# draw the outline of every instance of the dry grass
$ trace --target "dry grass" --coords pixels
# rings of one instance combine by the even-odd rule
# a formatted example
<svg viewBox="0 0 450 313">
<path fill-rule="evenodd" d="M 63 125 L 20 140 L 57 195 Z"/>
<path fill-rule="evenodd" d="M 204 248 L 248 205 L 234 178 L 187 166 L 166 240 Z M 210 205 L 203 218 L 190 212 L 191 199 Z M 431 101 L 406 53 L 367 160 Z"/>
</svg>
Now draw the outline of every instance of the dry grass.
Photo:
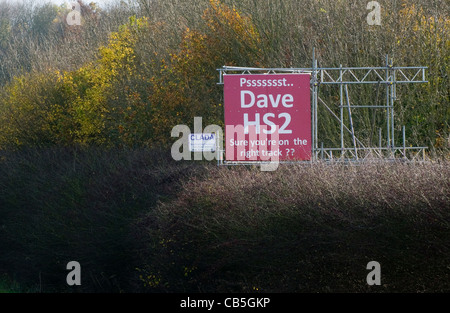
<svg viewBox="0 0 450 313">
<path fill-rule="evenodd" d="M 395 291 L 422 292 L 449 291 L 450 231 L 450 164 L 444 161 L 418 164 L 392 163 L 364 164 L 359 166 L 318 164 L 310 165 L 284 165 L 274 172 L 263 172 L 251 167 L 225 168 L 204 163 L 174 162 L 165 151 L 104 149 L 92 148 L 86 149 L 29 149 L 13 152 L 3 152 L 0 156 L 0 268 L 3 282 L 14 281 L 16 290 L 53 291 L 74 291 L 65 284 L 66 263 L 75 259 L 82 265 L 83 284 L 75 291 L 128 292 L 182 292 L 187 291 L 228 292 L 232 291 L 249 292 L 337 292 Z M 382 286 L 369 287 L 366 283 L 367 263 L 373 260 L 380 262 L 382 269 Z"/>
<path fill-rule="evenodd" d="M 275 172 L 261 172 L 255 169 L 241 169 L 213 168 L 206 179 L 194 179 L 188 182 L 174 200 L 162 204 L 143 221 L 145 231 L 159 240 L 148 251 L 148 272 L 159 273 L 162 282 L 158 287 L 164 290 L 191 291 L 237 291 L 251 292 L 256 288 L 261 291 L 280 292 L 329 292 L 401 291 L 412 292 L 449 291 L 448 281 L 450 202 L 450 166 L 445 163 L 414 164 L 389 163 L 352 166 L 317 164 L 313 166 L 284 166 Z M 368 271 L 364 268 L 372 259 L 381 263 L 383 275 L 381 288 L 369 288 L 365 281 Z M 182 273 L 187 268 L 193 272 Z"/>
</svg>

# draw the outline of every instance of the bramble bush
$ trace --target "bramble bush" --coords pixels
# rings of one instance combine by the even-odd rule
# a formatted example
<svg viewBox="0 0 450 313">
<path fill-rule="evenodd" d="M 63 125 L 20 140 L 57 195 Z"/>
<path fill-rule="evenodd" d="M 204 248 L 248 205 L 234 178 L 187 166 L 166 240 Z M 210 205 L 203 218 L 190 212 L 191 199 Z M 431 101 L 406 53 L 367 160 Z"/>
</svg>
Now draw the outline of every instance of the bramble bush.
<svg viewBox="0 0 450 313">
<path fill-rule="evenodd" d="M 136 223 L 136 240 L 141 262 L 136 276 L 146 274 L 152 278 L 152 283 L 143 279 L 138 286 L 147 292 L 253 292 L 257 289 L 262 292 L 444 292 L 450 289 L 447 265 L 449 260 L 449 217 L 450 191 L 448 162 L 421 164 L 389 163 L 350 165 L 337 164 L 283 165 L 275 172 L 262 172 L 255 168 L 209 168 L 208 175 L 190 179 L 172 200 L 161 203 Z M 368 273 L 365 266 L 372 260 L 379 261 L 382 269 L 382 286 L 369 287 L 365 280 Z"/>
<path fill-rule="evenodd" d="M 200 174 L 204 171 L 202 167 L 187 163 L 181 164 L 172 160 L 166 151 L 143 149 L 109 149 L 90 147 L 88 148 L 24 148 L 19 151 L 0 152 L 0 258 L 0 286 L 2 280 L 17 282 L 21 290 L 29 290 L 33 292 L 109 292 L 134 291 L 135 278 L 136 256 L 139 252 L 135 249 L 134 224 L 136 219 L 162 201 L 174 195 L 180 187 L 181 181 Z M 66 263 L 74 260 L 80 262 L 82 269 L 82 286 L 71 288 L 66 283 Z"/>
<path fill-rule="evenodd" d="M 3 88 L 0 109 L 3 130 L 0 136 L 0 147 L 25 145 L 72 144 L 115 146 L 150 146 L 170 144 L 170 129 L 177 124 L 191 124 L 194 116 L 202 116 L 205 124 L 217 124 L 223 126 L 223 97 L 221 88 L 216 85 L 218 74 L 216 69 L 224 65 L 271 67 L 285 66 L 309 67 L 313 46 L 321 66 L 362 66 L 384 64 L 384 54 L 389 53 L 394 59 L 394 65 L 428 65 L 427 85 L 398 86 L 395 118 L 396 136 L 400 136 L 401 126 L 406 124 L 408 145 L 427 145 L 432 149 L 445 150 L 448 146 L 450 111 L 448 98 L 449 40 L 449 18 L 435 9 L 442 4 L 437 0 L 432 5 L 416 1 L 403 1 L 396 7 L 387 3 L 382 6 L 382 26 L 369 26 L 365 20 L 366 8 L 357 1 L 306 1 L 303 7 L 296 1 L 271 1 L 265 6 L 256 6 L 249 0 L 237 3 L 215 0 L 205 0 L 192 6 L 192 12 L 180 11 L 185 6 L 172 2 L 159 5 L 160 20 L 154 13 L 150 18 L 141 14 L 152 12 L 142 7 L 142 13 L 129 17 L 128 22 L 109 34 L 108 40 L 99 42 L 96 57 L 91 60 L 86 60 L 75 69 L 66 70 L 50 64 L 17 77 Z M 366 144 L 373 143 L 385 118 L 383 110 L 360 109 L 354 111 L 357 136 Z M 382 104 L 384 89 L 379 86 L 358 86 L 349 90 L 352 103 L 365 104 Z M 339 123 L 331 118 L 323 106 L 319 106 L 319 136 L 326 144 L 338 144 Z M 321 97 L 337 113 L 338 94 L 329 88 L 321 88 Z M 100 18 L 91 12 L 88 27 Z M 69 32 L 70 40 L 77 37 Z M 179 16 L 177 24 L 172 19 Z"/>
</svg>

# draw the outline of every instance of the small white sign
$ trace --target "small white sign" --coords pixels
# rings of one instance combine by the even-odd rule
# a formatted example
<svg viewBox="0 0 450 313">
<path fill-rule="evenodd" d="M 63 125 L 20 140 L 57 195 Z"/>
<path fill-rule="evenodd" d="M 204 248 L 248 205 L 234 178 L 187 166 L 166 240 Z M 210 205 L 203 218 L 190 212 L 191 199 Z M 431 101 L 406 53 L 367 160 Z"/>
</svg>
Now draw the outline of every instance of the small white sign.
<svg viewBox="0 0 450 313">
<path fill-rule="evenodd" d="M 189 150 L 192 152 L 215 151 L 216 151 L 216 134 L 214 133 L 191 133 L 189 137 Z"/>
</svg>

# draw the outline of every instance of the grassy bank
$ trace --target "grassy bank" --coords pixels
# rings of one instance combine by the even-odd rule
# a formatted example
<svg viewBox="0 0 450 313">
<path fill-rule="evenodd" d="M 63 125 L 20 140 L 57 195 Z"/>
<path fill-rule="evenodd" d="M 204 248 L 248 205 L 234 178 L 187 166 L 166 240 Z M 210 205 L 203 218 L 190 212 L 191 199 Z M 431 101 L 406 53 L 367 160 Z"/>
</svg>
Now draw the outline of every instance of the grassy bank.
<svg viewBox="0 0 450 313">
<path fill-rule="evenodd" d="M 421 164 L 385 163 L 354 166 L 318 164 L 314 165 L 282 166 L 275 172 L 264 172 L 248 167 L 228 168 L 200 163 L 172 161 L 165 151 L 139 150 L 59 149 L 33 150 L 2 154 L 0 164 L 0 271 L 17 290 L 74 292 L 231 292 L 367 292 L 431 292 L 450 291 L 450 166 L 447 161 Z M 75 288 L 66 285 L 66 263 L 72 260 L 80 262 L 82 269 L 82 285 Z M 381 286 L 367 286 L 367 263 L 374 260 L 381 264 Z"/>
</svg>

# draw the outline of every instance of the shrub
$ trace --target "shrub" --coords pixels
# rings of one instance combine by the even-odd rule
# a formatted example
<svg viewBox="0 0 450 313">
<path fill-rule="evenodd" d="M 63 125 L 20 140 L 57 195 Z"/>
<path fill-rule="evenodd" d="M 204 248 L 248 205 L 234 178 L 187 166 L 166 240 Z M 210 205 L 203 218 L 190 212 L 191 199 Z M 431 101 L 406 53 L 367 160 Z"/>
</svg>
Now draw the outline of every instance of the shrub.
<svg viewBox="0 0 450 313">
<path fill-rule="evenodd" d="M 133 291 L 133 278 L 136 250 L 133 236 L 135 219 L 153 209 L 157 203 L 177 191 L 178 185 L 185 177 L 202 171 L 198 167 L 187 164 L 175 164 L 162 151 L 145 149 L 137 150 L 108 150 L 91 147 L 89 149 L 71 148 L 24 149 L 14 152 L 1 152 L 0 157 L 0 245 L 0 272 L 19 284 L 22 290 L 32 290 L 44 292 L 110 292 Z M 66 284 L 66 266 L 69 261 L 78 261 L 82 268 L 82 286 L 74 289 Z"/>
<path fill-rule="evenodd" d="M 374 291 L 432 292 L 449 290 L 447 267 L 448 260 L 450 187 L 448 179 L 449 163 L 416 165 L 383 163 L 357 166 L 316 164 L 312 166 L 292 165 L 282 166 L 277 172 L 260 172 L 256 169 L 211 169 L 208 178 L 190 180 L 174 200 L 163 203 L 140 222 L 143 247 L 141 273 L 146 272 L 153 280 L 157 277 L 158 284 L 143 280 L 141 287 L 151 291 L 254 292 L 255 288 L 264 292 L 358 292 Z M 365 267 L 372 259 L 381 263 L 383 287 L 370 289 L 365 280 L 367 273 Z"/>
</svg>

